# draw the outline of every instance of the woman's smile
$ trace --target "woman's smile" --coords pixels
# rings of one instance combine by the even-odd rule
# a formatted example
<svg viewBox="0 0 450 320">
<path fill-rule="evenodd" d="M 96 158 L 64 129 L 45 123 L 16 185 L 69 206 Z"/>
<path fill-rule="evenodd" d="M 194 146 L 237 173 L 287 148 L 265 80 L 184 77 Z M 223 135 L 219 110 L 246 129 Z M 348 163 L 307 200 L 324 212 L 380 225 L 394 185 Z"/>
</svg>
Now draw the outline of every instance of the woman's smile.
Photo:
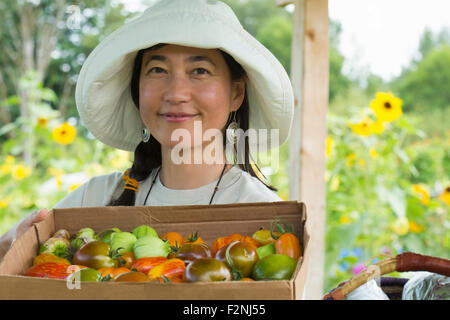
<svg viewBox="0 0 450 320">
<path fill-rule="evenodd" d="M 159 115 L 165 120 L 169 122 L 176 123 L 188 121 L 192 119 L 197 117 L 200 114 L 196 114 L 178 113 L 164 113 Z"/>
</svg>

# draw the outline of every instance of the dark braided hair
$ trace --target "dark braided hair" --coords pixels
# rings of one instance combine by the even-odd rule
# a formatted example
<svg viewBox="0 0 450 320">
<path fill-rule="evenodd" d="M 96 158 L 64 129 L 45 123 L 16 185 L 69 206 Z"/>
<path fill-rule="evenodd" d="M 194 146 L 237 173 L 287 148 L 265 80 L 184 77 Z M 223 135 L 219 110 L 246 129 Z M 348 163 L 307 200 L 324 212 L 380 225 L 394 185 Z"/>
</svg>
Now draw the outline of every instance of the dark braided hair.
<svg viewBox="0 0 450 320">
<path fill-rule="evenodd" d="M 130 177 L 139 181 L 143 181 L 150 175 L 153 170 L 161 165 L 161 144 L 150 134 L 150 140 L 145 144 L 142 140 L 134 151 L 134 161 L 132 166 L 128 173 Z M 133 67 L 130 87 L 132 99 L 136 107 L 139 109 L 139 82 L 142 62 L 144 51 L 158 49 L 166 44 L 158 44 L 146 49 L 139 50 L 135 58 Z M 260 179 L 258 174 L 262 175 L 258 166 L 254 163 L 255 168 L 259 172 L 257 174 L 250 162 L 251 156 L 249 150 L 248 136 L 244 135 L 244 159 L 237 159 L 238 154 L 236 144 L 234 147 L 234 160 L 238 160 L 238 164 L 240 168 L 259 180 L 272 191 L 277 191 L 277 189 L 269 185 Z M 245 71 L 240 64 L 236 62 L 234 58 L 226 52 L 219 50 L 223 56 L 230 71 L 232 81 L 237 80 L 246 75 Z M 240 128 L 245 132 L 249 129 L 249 107 L 246 93 L 241 107 L 236 112 L 236 120 L 239 124 Z M 111 200 L 108 206 L 134 206 L 135 202 L 136 192 L 125 188 L 119 198 Z M 232 120 L 231 117 L 226 124 L 225 129 L 229 125 Z M 224 147 L 226 144 L 226 135 L 224 135 Z"/>
</svg>

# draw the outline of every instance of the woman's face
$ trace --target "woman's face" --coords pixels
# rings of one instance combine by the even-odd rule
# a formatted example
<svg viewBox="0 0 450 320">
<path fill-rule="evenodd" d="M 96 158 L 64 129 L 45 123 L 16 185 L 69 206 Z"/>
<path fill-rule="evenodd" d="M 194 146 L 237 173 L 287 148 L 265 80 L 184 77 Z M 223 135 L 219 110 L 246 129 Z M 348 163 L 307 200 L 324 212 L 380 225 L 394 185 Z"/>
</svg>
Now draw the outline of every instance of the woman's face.
<svg viewBox="0 0 450 320">
<path fill-rule="evenodd" d="M 172 133 L 177 129 L 184 129 L 182 132 L 190 134 L 190 141 L 183 141 L 183 148 L 198 146 L 200 142 L 204 145 L 209 142 L 202 139 L 204 132 L 209 129 L 223 130 L 231 111 L 235 111 L 241 106 L 245 93 L 245 79 L 232 83 L 229 69 L 220 51 L 216 49 L 207 49 L 188 47 L 176 45 L 165 45 L 157 49 L 146 51 L 143 55 L 140 77 L 139 94 L 139 110 L 144 123 L 156 140 L 160 142 L 162 146 L 172 148 L 179 143 L 178 138 L 173 142 Z M 194 125 L 195 121 L 197 130 L 194 138 Z M 201 137 L 198 130 L 201 123 Z"/>
</svg>

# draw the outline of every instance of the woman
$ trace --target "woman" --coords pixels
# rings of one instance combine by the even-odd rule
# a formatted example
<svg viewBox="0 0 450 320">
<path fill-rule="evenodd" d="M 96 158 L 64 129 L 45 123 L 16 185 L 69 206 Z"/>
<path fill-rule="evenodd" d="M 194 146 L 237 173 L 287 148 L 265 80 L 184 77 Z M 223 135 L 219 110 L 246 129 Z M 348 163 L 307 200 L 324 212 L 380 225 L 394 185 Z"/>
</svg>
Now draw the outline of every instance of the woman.
<svg viewBox="0 0 450 320">
<path fill-rule="evenodd" d="M 256 167 L 252 165 L 251 151 L 277 147 L 285 142 L 289 135 L 293 114 L 293 94 L 289 78 L 278 60 L 263 46 L 243 29 L 232 10 L 223 2 L 208 0 L 163 0 L 148 9 L 139 17 L 122 26 L 102 41 L 93 51 L 83 65 L 76 87 L 76 103 L 83 123 L 93 135 L 109 146 L 134 152 L 134 162 L 129 170 L 92 178 L 56 204 L 54 208 L 125 205 L 130 206 L 212 204 L 247 202 L 281 201 L 272 188 L 262 181 Z M 0 248 L 6 251 L 14 240 L 33 224 L 46 218 L 48 212 L 45 208 L 26 217 L 0 239 Z M 258 139 L 247 133 L 254 129 Z"/>
</svg>

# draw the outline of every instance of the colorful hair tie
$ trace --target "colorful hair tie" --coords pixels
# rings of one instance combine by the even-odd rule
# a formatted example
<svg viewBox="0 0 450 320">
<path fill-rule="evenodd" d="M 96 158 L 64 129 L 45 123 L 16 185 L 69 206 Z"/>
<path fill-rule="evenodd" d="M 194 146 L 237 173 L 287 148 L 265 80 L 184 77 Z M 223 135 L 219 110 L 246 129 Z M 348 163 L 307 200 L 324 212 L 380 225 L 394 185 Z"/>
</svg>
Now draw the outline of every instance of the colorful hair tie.
<svg viewBox="0 0 450 320">
<path fill-rule="evenodd" d="M 135 179 L 129 177 L 129 170 L 127 170 L 124 172 L 123 179 L 125 182 L 125 186 L 122 188 L 132 190 L 136 192 L 138 192 L 139 183 L 140 182 Z"/>
</svg>

